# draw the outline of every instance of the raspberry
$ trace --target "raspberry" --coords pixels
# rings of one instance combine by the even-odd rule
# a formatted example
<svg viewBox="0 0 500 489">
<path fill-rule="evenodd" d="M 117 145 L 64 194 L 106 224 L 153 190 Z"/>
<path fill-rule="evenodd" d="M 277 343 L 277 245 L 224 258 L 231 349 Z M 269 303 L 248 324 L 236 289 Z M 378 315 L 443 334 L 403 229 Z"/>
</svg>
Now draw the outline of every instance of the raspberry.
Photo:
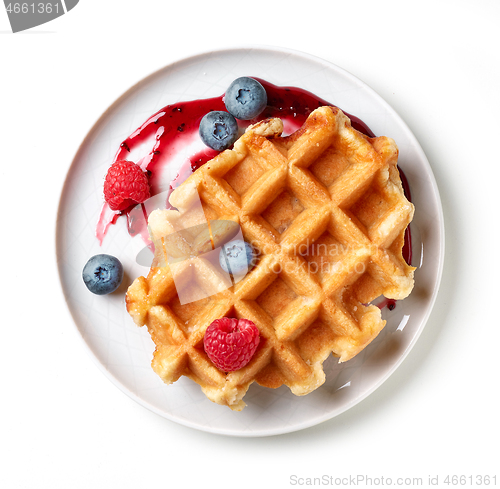
<svg viewBox="0 0 500 489">
<path fill-rule="evenodd" d="M 249 363 L 253 356 L 260 341 L 260 332 L 252 321 L 245 319 L 236 319 L 223 317 L 212 322 L 205 332 L 204 341 L 205 352 L 216 367 L 225 372 L 235 371 L 240 369 Z"/>
<path fill-rule="evenodd" d="M 109 169 L 105 178 L 104 187 L 104 197 L 111 210 L 117 211 L 124 210 L 132 205 L 144 202 L 150 197 L 150 190 L 147 176 L 138 165 L 130 161 L 122 160 L 114 163 Z"/>
</svg>

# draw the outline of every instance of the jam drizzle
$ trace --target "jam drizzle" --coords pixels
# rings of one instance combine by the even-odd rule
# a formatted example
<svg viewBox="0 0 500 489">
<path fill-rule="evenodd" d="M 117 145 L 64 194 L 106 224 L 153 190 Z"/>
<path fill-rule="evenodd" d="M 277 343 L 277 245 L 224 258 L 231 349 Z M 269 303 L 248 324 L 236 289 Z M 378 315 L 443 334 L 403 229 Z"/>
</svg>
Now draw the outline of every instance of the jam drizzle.
<svg viewBox="0 0 500 489">
<path fill-rule="evenodd" d="M 166 190 L 173 190 L 179 185 L 194 171 L 219 153 L 203 145 L 198 137 L 199 123 L 204 115 L 213 110 L 225 110 L 224 95 L 217 97 L 178 103 L 166 106 L 154 114 L 126 139 L 121 143 L 113 161 L 131 159 L 145 171 L 150 171 L 150 183 L 152 196 Z M 284 121 L 284 134 L 291 134 L 301 127 L 311 112 L 319 107 L 332 104 L 303 89 L 292 87 L 280 87 L 261 79 L 255 78 L 265 87 L 268 98 L 268 105 L 262 114 L 257 119 L 249 121 L 237 121 L 241 132 L 249 125 L 265 118 L 278 117 Z M 121 212 L 114 212 L 104 203 L 96 230 L 96 235 L 101 245 L 110 225 L 115 224 L 120 215 L 126 214 L 129 232 L 133 237 L 137 232 L 130 220 L 131 208 Z M 184 154 L 184 160 L 179 166 L 178 175 L 166 178 L 170 183 L 166 189 L 164 176 L 165 170 L 180 154 Z M 366 124 L 356 117 L 346 113 L 355 129 L 371 137 L 376 137 Z M 132 153 L 147 143 L 150 149 L 148 155 L 140 157 L 135 161 Z M 186 152 L 186 147 L 192 147 L 191 153 Z"/>
<path fill-rule="evenodd" d="M 412 246 L 411 229 L 409 224 L 405 230 L 404 239 L 404 244 L 402 250 L 402 255 L 408 265 L 411 265 L 413 252 L 412 250 Z M 404 194 L 408 201 L 412 202 L 410 187 L 406 176 L 402 170 L 398 167 L 402 184 Z"/>
<path fill-rule="evenodd" d="M 378 306 L 381 310 L 382 309 L 385 307 L 386 307 L 391 311 L 395 309 L 397 300 L 385 298 L 381 302 L 377 304 L 377 308 Z"/>
</svg>

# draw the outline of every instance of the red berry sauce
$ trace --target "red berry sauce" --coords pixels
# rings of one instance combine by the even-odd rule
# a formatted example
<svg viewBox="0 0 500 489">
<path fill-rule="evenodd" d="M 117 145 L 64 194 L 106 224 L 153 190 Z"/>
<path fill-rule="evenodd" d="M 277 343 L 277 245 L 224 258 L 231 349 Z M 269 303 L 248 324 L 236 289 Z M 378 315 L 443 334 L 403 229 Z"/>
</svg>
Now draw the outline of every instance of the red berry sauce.
<svg viewBox="0 0 500 489">
<path fill-rule="evenodd" d="M 391 299 L 384 298 L 381 302 L 376 305 L 381 309 L 382 309 L 385 307 L 386 307 L 391 311 L 395 309 L 397 300 Z"/>
<path fill-rule="evenodd" d="M 131 160 L 138 164 L 143 170 L 148 172 L 152 196 L 156 195 L 164 191 L 168 191 L 164 207 L 169 208 L 168 197 L 169 193 L 183 182 L 197 169 L 219 153 L 205 146 L 198 135 L 199 124 L 204 115 L 213 110 L 226 110 L 224 103 L 224 94 L 218 97 L 171 104 L 161 109 L 144 122 L 137 130 L 121 143 L 113 162 L 120 160 Z M 255 78 L 263 85 L 267 93 L 268 103 L 267 107 L 257 119 L 250 121 L 237 121 L 241 132 L 249 125 L 266 118 L 277 117 L 283 119 L 285 135 L 293 133 L 300 128 L 312 111 L 319 107 L 332 104 L 303 89 L 292 87 L 279 87 L 259 78 Z M 142 211 L 138 211 L 138 206 L 132 207 L 124 211 L 113 211 L 104 203 L 96 230 L 96 236 L 101 244 L 110 225 L 115 223 L 120 215 L 127 215 L 128 230 L 131 236 L 139 234 L 149 242 L 146 224 L 147 220 L 146 208 L 142 204 Z M 365 123 L 358 118 L 345 112 L 351 120 L 352 127 L 370 137 L 376 136 Z M 410 265 L 412 256 L 410 227 L 406 230 L 403 256 Z M 400 168 L 403 186 L 407 199 L 411 198 L 407 180 Z M 173 168 L 180 168 L 176 175 L 169 174 Z"/>
<path fill-rule="evenodd" d="M 166 106 L 153 115 L 122 143 L 115 156 L 114 161 L 130 159 L 150 173 L 151 194 L 155 195 L 165 190 L 177 188 L 191 173 L 219 153 L 203 145 L 198 135 L 199 123 L 204 115 L 213 110 L 225 110 L 224 95 L 213 98 L 183 102 Z M 300 128 L 312 111 L 321 106 L 333 105 L 303 89 L 291 87 L 279 87 L 263 80 L 257 79 L 266 89 L 269 104 L 259 118 L 252 121 L 237 121 L 242 132 L 250 124 L 269 117 L 280 117 L 284 123 L 284 134 L 290 134 Z M 134 228 L 130 220 L 130 209 L 120 212 L 112 211 L 105 203 L 95 232 L 101 244 L 110 225 L 115 223 L 120 215 L 127 214 L 129 232 L 134 235 L 143 231 Z M 358 118 L 346 113 L 351 120 L 352 126 L 370 137 L 374 137 L 372 131 Z M 169 166 L 173 166 L 174 160 L 180 170 L 176 175 L 164 178 Z M 139 152 L 138 157 L 130 157 L 134 151 Z M 166 179 L 170 184 L 165 188 Z M 144 157 L 144 147 L 147 151 Z"/>
</svg>

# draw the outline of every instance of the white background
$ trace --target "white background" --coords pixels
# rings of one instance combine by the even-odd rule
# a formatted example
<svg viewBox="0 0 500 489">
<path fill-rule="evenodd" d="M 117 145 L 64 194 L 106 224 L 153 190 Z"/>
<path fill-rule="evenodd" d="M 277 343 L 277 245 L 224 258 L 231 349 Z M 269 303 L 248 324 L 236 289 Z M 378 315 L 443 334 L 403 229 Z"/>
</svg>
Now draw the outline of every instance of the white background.
<svg viewBox="0 0 500 489">
<path fill-rule="evenodd" d="M 1 220 L 1 336 L 0 486 L 7 488 L 82 488 L 191 487 L 288 487 L 297 478 L 366 476 L 374 478 L 422 477 L 425 486 L 429 476 L 464 475 L 496 475 L 499 486 L 498 458 L 499 290 L 498 167 L 500 163 L 500 1 L 428 0 L 407 3 L 400 0 L 279 2 L 258 3 L 83 0 L 67 15 L 26 32 L 13 34 L 2 5 L 0 11 L 0 178 L 3 209 Z M 65 304 L 57 275 L 54 238 L 57 207 L 66 172 L 81 141 L 105 109 L 134 83 L 172 61 L 203 51 L 240 45 L 287 47 L 319 56 L 344 68 L 371 86 L 399 113 L 420 141 L 436 176 L 444 208 L 447 243 L 444 274 L 436 306 L 419 341 L 398 370 L 378 390 L 355 407 L 328 422 L 297 433 L 258 439 L 231 438 L 205 433 L 174 424 L 146 410 L 113 386 L 98 370 L 84 348 Z"/>
</svg>

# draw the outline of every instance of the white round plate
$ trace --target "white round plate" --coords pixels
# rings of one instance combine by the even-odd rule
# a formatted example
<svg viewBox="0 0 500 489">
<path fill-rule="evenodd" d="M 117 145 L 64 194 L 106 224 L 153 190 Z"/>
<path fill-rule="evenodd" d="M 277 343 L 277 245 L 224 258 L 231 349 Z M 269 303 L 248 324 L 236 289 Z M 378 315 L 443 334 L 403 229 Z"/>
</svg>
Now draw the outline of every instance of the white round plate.
<svg viewBox="0 0 500 489">
<path fill-rule="evenodd" d="M 67 303 L 82 339 L 106 376 L 124 392 L 146 407 L 170 420 L 205 431 L 236 436 L 264 436 L 300 430 L 336 416 L 358 403 L 381 385 L 400 364 L 417 340 L 426 322 L 436 298 L 442 271 L 444 251 L 444 224 L 438 190 L 429 164 L 415 137 L 394 110 L 371 89 L 355 77 L 327 61 L 296 51 L 261 47 L 231 49 L 201 54 L 172 64 L 147 77 L 121 96 L 100 118 L 82 143 L 69 170 L 61 197 L 57 221 L 56 245 L 60 278 Z M 184 377 L 172 385 L 164 385 L 150 367 L 154 346 L 146 329 L 135 326 L 126 311 L 124 297 L 127 287 L 137 276 L 146 274 L 148 270 L 136 264 L 137 244 L 127 233 L 125 217 L 111 227 L 101 247 L 94 235 L 102 204 L 102 187 L 104 176 L 121 142 L 161 107 L 173 103 L 222 95 L 233 79 L 243 75 L 259 77 L 277 85 L 293 86 L 308 90 L 362 120 L 378 135 L 388 135 L 397 141 L 400 152 L 399 164 L 408 178 L 416 211 L 412 225 L 415 274 L 415 288 L 409 298 L 399 302 L 393 311 L 382 310 L 388 324 L 380 335 L 354 359 L 340 366 L 333 356 L 325 362 L 326 383 L 305 397 L 295 397 L 286 386 L 273 390 L 253 384 L 245 397 L 247 406 L 242 412 L 233 412 L 227 407 L 214 404 L 206 398 L 197 384 Z M 82 269 L 89 257 L 99 253 L 110 253 L 122 261 L 125 271 L 124 282 L 118 291 L 108 296 L 95 296 L 87 290 L 81 278 Z"/>
</svg>

